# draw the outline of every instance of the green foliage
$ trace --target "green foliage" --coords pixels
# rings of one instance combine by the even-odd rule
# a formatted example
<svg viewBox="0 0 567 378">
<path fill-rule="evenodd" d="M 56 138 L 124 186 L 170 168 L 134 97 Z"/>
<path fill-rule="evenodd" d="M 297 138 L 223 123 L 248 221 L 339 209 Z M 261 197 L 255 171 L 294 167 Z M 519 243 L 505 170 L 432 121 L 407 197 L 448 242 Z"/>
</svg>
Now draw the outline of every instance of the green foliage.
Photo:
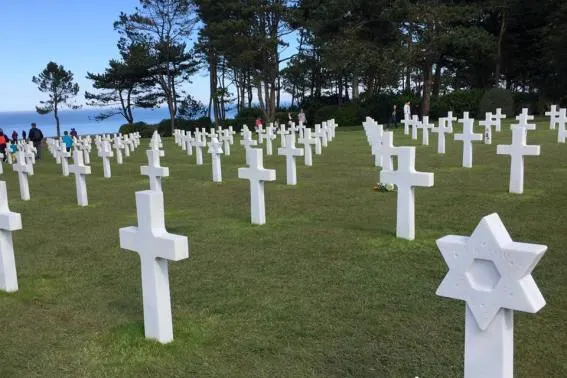
<svg viewBox="0 0 567 378">
<path fill-rule="evenodd" d="M 134 133 L 135 132 L 139 132 L 142 138 L 151 138 L 151 137 L 156 129 L 155 125 L 150 125 L 143 122 L 135 122 L 137 123 L 123 124 L 119 129 L 119 133 L 126 134 Z"/>
<path fill-rule="evenodd" d="M 457 114 L 461 114 L 467 110 L 470 114 L 471 118 L 477 117 L 479 114 L 479 108 L 480 102 L 484 93 L 484 89 L 473 89 L 469 90 L 463 90 L 457 91 L 432 99 L 430 117 L 437 118 L 446 116 L 448 111 L 452 111 Z"/>
<path fill-rule="evenodd" d="M 73 73 L 69 70 L 68 72 L 62 65 L 57 65 L 57 63 L 50 61 L 42 72 L 37 76 L 32 76 L 32 82 L 37 85 L 40 91 L 48 94 L 49 99 L 44 101 L 40 101 L 40 105 L 36 107 L 36 111 L 40 114 L 47 114 L 53 112 L 56 122 L 57 136 L 60 137 L 60 126 L 58 114 L 59 106 L 64 105 L 73 109 L 80 108 L 76 105 L 69 104 L 69 100 L 77 95 L 79 91 L 79 86 L 74 81 Z"/>
<path fill-rule="evenodd" d="M 497 108 L 501 108 L 503 114 L 510 115 L 516 114 L 516 110 L 514 106 L 514 95 L 509 91 L 505 89 L 501 88 L 493 88 L 486 91 L 482 97 L 479 107 L 479 117 L 481 117 L 488 112 L 494 113 Z"/>
<path fill-rule="evenodd" d="M 194 131 L 198 128 L 199 129 L 204 128 L 208 131 L 212 126 L 212 121 L 207 117 L 202 117 L 196 120 L 191 120 L 179 118 L 175 120 L 175 128 L 177 129 Z M 171 119 L 165 119 L 155 125 L 158 129 L 159 134 L 164 137 L 168 137 L 171 136 L 170 125 L 171 127 Z"/>
<path fill-rule="evenodd" d="M 311 123 L 317 124 L 334 118 L 338 125 L 347 126 L 360 125 L 366 116 L 363 113 L 362 109 L 357 103 L 348 103 L 350 104 L 336 105 L 329 105 L 319 108 L 315 113 L 314 119 Z M 308 118 L 308 124 L 311 122 Z"/>
</svg>

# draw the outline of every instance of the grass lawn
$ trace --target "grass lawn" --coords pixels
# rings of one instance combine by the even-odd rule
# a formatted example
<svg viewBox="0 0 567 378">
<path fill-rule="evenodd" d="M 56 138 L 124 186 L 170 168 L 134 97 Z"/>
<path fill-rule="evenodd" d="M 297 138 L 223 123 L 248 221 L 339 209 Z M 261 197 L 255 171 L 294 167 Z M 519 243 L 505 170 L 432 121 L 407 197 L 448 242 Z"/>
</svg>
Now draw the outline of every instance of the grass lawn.
<svg viewBox="0 0 567 378">
<path fill-rule="evenodd" d="M 144 339 L 139 255 L 119 248 L 118 228 L 136 225 L 135 191 L 150 189 L 147 177 L 139 175 L 148 140 L 121 166 L 113 165 L 111 179 L 103 179 L 101 161 L 92 154 L 92 175 L 87 178 L 90 205 L 83 209 L 76 205 L 74 176 L 64 177 L 50 155 L 38 163 L 30 180 L 31 202 L 20 201 L 17 177 L 5 164 L 2 179 L 7 181 L 11 209 L 22 214 L 23 230 L 13 233 L 20 290 L 13 294 L 0 293 L 0 377 L 64 376 L 123 377 L 155 376 L 298 377 L 308 376 L 329 377 L 462 377 L 465 303 L 435 296 L 435 291 L 448 269 L 435 245 L 435 240 L 448 234 L 469 235 L 482 217 L 496 211 L 516 241 L 546 244 L 550 248 L 534 272 L 535 279 L 548 303 L 538 314 L 515 313 L 515 372 L 517 377 L 567 377 L 567 221 L 567 145 L 556 144 L 556 135 L 543 120 L 536 132 L 529 131 L 528 143 L 542 145 L 542 157 L 526 157 L 525 194 L 508 194 L 509 157 L 496 155 L 496 144 L 510 144 L 510 129 L 493 135 L 493 145 L 475 144 L 473 169 L 461 168 L 462 143 L 447 139 L 447 155 L 436 154 L 437 137 L 432 134 L 430 147 L 417 147 L 417 170 L 435 173 L 435 187 L 416 189 L 416 241 L 410 242 L 395 238 L 396 193 L 373 192 L 379 171 L 371 165 L 370 150 L 361 128 L 341 128 L 322 156 L 314 156 L 314 167 L 298 166 L 298 187 L 285 186 L 285 157 L 265 157 L 265 168 L 277 168 L 277 183 L 266 183 L 267 225 L 250 225 L 249 182 L 237 179 L 237 168 L 244 166 L 244 152 L 236 140 L 231 157 L 223 157 L 223 184 L 214 184 L 211 179 L 210 155 L 206 154 L 204 166 L 197 166 L 170 138 L 164 141 L 166 155 L 161 164 L 170 168 L 170 177 L 164 179 L 166 226 L 170 232 L 189 236 L 191 259 L 169 265 L 175 342 L 165 346 Z M 396 145 L 415 145 L 398 128 L 394 139 Z"/>
</svg>

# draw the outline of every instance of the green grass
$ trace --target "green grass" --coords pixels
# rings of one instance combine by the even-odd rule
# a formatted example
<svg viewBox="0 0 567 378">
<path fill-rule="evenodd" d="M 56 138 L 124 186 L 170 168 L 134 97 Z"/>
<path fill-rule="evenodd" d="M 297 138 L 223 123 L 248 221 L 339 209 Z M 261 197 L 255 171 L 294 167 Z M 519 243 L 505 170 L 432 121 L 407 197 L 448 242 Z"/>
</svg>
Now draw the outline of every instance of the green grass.
<svg viewBox="0 0 567 378">
<path fill-rule="evenodd" d="M 285 158 L 265 156 L 265 167 L 277 169 L 278 182 L 266 184 L 267 225 L 253 227 L 249 222 L 249 182 L 237 179 L 237 168 L 243 166 L 244 151 L 236 145 L 230 158 L 223 158 L 223 184 L 211 182 L 210 156 L 205 156 L 206 165 L 200 167 L 170 140 L 165 140 L 164 166 L 170 167 L 171 176 L 164 180 L 166 226 L 170 232 L 189 236 L 191 259 L 169 265 L 175 342 L 165 346 L 144 340 L 139 258 L 136 253 L 119 249 L 118 228 L 136 224 L 135 191 L 148 189 L 148 179 L 138 174 L 147 141 L 121 166 L 113 165 L 112 179 L 103 179 L 100 159 L 93 157 L 93 175 L 87 178 L 90 207 L 76 207 L 74 177 L 63 177 L 51 156 L 38 163 L 30 180 L 31 202 L 20 201 L 16 175 L 5 167 L 11 209 L 22 214 L 23 230 L 13 233 L 20 290 L 13 294 L 0 293 L 0 377 L 75 376 L 138 377 L 142 376 L 317 377 L 457 377 L 462 375 L 465 303 L 435 296 L 435 291 L 447 270 L 434 240 L 448 234 L 469 235 L 483 215 L 498 211 L 514 240 L 546 244 L 550 248 L 533 274 L 548 304 L 537 315 L 516 313 L 515 372 L 517 377 L 567 377 L 566 221 L 567 197 L 567 146 L 556 144 L 556 134 L 541 121 L 539 131 L 529 133 L 529 144 L 542 144 L 542 156 L 526 158 L 525 195 L 508 194 L 509 157 L 495 155 L 496 143 L 510 144 L 510 131 L 494 135 L 493 145 L 475 144 L 473 169 L 460 168 L 462 143 L 448 139 L 446 156 L 436 154 L 436 136 L 431 137 L 431 147 L 417 147 L 417 170 L 435 173 L 435 187 L 416 189 L 416 241 L 410 242 L 395 238 L 396 194 L 372 192 L 379 171 L 371 165 L 370 150 L 361 128 L 343 129 L 310 169 L 298 164 L 298 187 L 285 186 Z M 415 144 L 396 130 L 395 145 Z"/>
</svg>

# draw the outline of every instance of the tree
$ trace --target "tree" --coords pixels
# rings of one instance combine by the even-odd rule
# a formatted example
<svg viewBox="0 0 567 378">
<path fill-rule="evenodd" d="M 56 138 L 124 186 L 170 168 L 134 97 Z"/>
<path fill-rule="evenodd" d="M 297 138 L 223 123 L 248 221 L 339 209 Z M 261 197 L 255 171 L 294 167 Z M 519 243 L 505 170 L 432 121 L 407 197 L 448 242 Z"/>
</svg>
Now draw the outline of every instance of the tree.
<svg viewBox="0 0 567 378">
<path fill-rule="evenodd" d="M 36 107 L 36 111 L 40 114 L 47 114 L 53 112 L 56 122 L 57 137 L 60 137 L 60 121 L 58 111 L 61 105 L 64 105 L 75 110 L 80 106 L 69 104 L 68 101 L 79 93 L 79 88 L 78 84 L 73 82 L 73 74 L 70 70 L 66 71 L 62 65 L 58 65 L 54 62 L 50 61 L 45 68 L 37 77 L 33 75 L 32 82 L 37 85 L 39 90 L 49 95 L 49 99 L 45 101 L 40 101 L 40 105 Z"/>
<path fill-rule="evenodd" d="M 126 47 L 119 44 L 122 60 L 110 60 L 108 68 L 101 74 L 87 73 L 87 78 L 93 81 L 93 88 L 101 90 L 97 93 L 84 92 L 87 100 L 87 105 L 101 107 L 113 107 L 112 109 L 102 112 L 94 118 L 99 121 L 117 115 L 121 115 L 130 124 L 134 123 L 132 107 L 153 108 L 160 104 L 160 97 L 155 88 L 156 84 L 149 72 L 150 62 L 146 46 L 139 44 L 131 44 Z"/>
<path fill-rule="evenodd" d="M 137 8 L 133 14 L 129 15 L 121 13 L 118 20 L 114 25 L 115 29 L 119 31 L 123 37 L 135 43 L 145 44 L 148 48 L 148 56 L 152 61 L 148 71 L 160 88 L 162 97 L 167 104 L 170 115 L 171 130 L 173 134 L 178 108 L 178 103 L 182 98 L 181 82 L 188 81 L 190 76 L 197 71 L 197 63 L 191 53 L 187 52 L 187 47 L 184 41 L 191 36 L 196 22 L 193 3 L 189 0 L 140 0 L 141 8 Z"/>
</svg>

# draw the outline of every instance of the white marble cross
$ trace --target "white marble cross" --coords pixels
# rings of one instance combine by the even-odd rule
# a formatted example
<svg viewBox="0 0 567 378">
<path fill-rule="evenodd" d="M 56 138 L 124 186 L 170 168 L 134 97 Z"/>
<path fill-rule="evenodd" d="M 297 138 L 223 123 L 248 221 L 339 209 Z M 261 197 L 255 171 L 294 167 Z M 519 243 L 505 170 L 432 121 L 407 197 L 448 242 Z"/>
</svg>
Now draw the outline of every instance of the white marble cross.
<svg viewBox="0 0 567 378">
<path fill-rule="evenodd" d="M 213 182 L 222 182 L 221 156 L 223 152 L 221 144 L 217 138 L 214 136 L 209 144 L 209 147 L 208 151 L 211 155 L 212 167 L 212 176 Z"/>
<path fill-rule="evenodd" d="M 524 156 L 540 156 L 540 146 L 536 145 L 527 145 L 527 129 L 523 127 L 513 126 L 512 129 L 512 145 L 497 145 L 497 155 L 510 155 L 511 161 L 509 191 L 511 193 L 522 194 L 524 186 Z"/>
<path fill-rule="evenodd" d="M 245 130 L 243 134 L 242 138 L 240 142 L 241 145 L 244 146 L 245 150 L 247 150 L 253 146 L 257 146 L 257 144 L 258 144 L 256 140 L 252 139 L 252 133 L 249 131 Z"/>
<path fill-rule="evenodd" d="M 17 162 L 12 165 L 13 170 L 18 173 L 18 177 L 21 197 L 22 200 L 30 200 L 30 195 L 28 179 L 28 175 L 33 174 L 33 165 L 26 164 L 23 150 L 22 152 L 20 149 L 16 154 L 17 158 Z"/>
<path fill-rule="evenodd" d="M 434 173 L 417 172 L 415 169 L 415 147 L 398 147 L 397 153 L 398 159 L 398 169 L 395 171 L 390 171 L 382 170 L 380 174 L 380 182 L 387 183 L 391 183 L 397 185 L 397 218 L 396 233 L 397 237 L 409 240 L 415 240 L 415 199 L 414 186 L 431 187 L 434 185 Z"/>
<path fill-rule="evenodd" d="M 60 147 L 59 154 L 61 159 L 62 175 L 65 176 L 69 176 L 69 168 L 68 159 L 69 159 L 71 155 L 66 149 L 66 145 L 63 143 Z"/>
<path fill-rule="evenodd" d="M 220 135 L 221 135 L 221 139 L 223 143 L 223 151 L 225 156 L 230 156 L 231 154 L 231 145 L 230 143 L 233 137 L 229 130 L 228 129 L 223 131 Z"/>
<path fill-rule="evenodd" d="M 446 151 L 445 146 L 445 134 L 448 133 L 452 133 L 453 131 L 452 127 L 447 126 L 448 122 L 448 118 L 439 118 L 438 123 L 438 127 L 434 127 L 432 130 L 433 133 L 437 133 L 438 135 L 438 145 L 437 152 L 440 154 L 445 154 Z"/>
<path fill-rule="evenodd" d="M 466 301 L 464 377 L 509 378 L 513 378 L 513 352 L 514 346 L 513 335 L 514 331 L 513 310 L 535 313 L 545 306 L 545 301 L 534 280 L 531 273 L 546 251 L 547 246 L 513 241 L 498 215 L 494 213 L 483 218 L 470 237 L 450 235 L 437 240 L 437 245 L 447 265 L 449 270 L 436 292 L 440 296 Z"/>
<path fill-rule="evenodd" d="M 418 138 L 418 129 L 420 125 L 420 123 L 419 119 L 417 115 L 413 115 L 412 117 L 412 121 L 411 125 L 412 125 L 411 135 L 411 139 L 413 140 L 417 140 Z"/>
<path fill-rule="evenodd" d="M 496 122 L 494 117 L 492 113 L 488 112 L 486 113 L 485 114 L 485 120 L 483 120 L 479 121 L 479 125 L 483 127 L 484 127 L 484 143 L 487 144 L 492 144 L 492 126 L 496 126 Z"/>
<path fill-rule="evenodd" d="M 282 156 L 286 156 L 286 165 L 287 181 L 287 185 L 297 185 L 297 175 L 296 162 L 295 157 L 304 156 L 304 152 L 302 148 L 295 148 L 295 133 L 292 133 L 286 136 L 286 147 L 278 148 L 278 155 Z"/>
<path fill-rule="evenodd" d="M 450 133 L 453 133 L 453 122 L 457 121 L 457 117 L 454 116 L 452 111 L 449 111 L 446 118 L 447 122 L 447 127 L 451 130 Z"/>
<path fill-rule="evenodd" d="M 110 142 L 106 140 L 101 142 L 101 146 L 99 152 L 98 150 L 98 155 L 101 159 L 102 158 L 104 177 L 106 178 L 110 178 L 111 176 L 111 169 L 110 162 L 109 158 L 113 158 L 113 153 L 111 148 L 110 146 Z"/>
<path fill-rule="evenodd" d="M 521 114 L 516 117 L 516 120 L 520 123 L 516 124 L 513 124 L 512 127 L 517 126 L 525 128 L 528 130 L 536 130 L 536 124 L 531 124 L 528 122 L 534 120 L 534 116 L 529 114 L 529 109 L 525 108 L 523 108 Z"/>
<path fill-rule="evenodd" d="M 193 152 L 193 138 L 191 134 L 191 131 L 186 131 L 185 133 L 180 135 L 181 145 L 184 146 L 184 150 L 186 151 L 188 156 L 192 156 Z"/>
<path fill-rule="evenodd" d="M 281 147 L 285 147 L 285 137 L 288 133 L 288 131 L 286 129 L 285 125 L 282 124 L 277 132 L 278 135 L 280 135 L 280 145 Z"/>
<path fill-rule="evenodd" d="M 320 139 L 322 148 L 323 147 L 327 147 L 328 143 L 327 139 L 327 135 L 326 131 L 323 130 L 319 124 L 315 124 L 313 136 Z M 320 151 L 318 154 L 316 150 L 316 154 L 320 155 Z"/>
<path fill-rule="evenodd" d="M 557 121 L 557 117 L 559 116 L 559 112 L 557 108 L 557 105 L 551 105 L 550 110 L 546 112 L 545 111 L 545 115 L 550 117 L 550 130 L 554 130 L 556 129 Z"/>
<path fill-rule="evenodd" d="M 311 145 L 316 145 L 318 138 L 312 138 L 311 133 L 311 128 L 305 128 L 303 132 L 303 138 L 299 139 L 299 143 L 303 145 L 304 155 L 304 162 L 305 166 L 312 166 L 312 157 L 313 153 L 312 152 Z"/>
<path fill-rule="evenodd" d="M 404 135 L 409 135 L 409 128 L 412 123 L 413 122 L 410 114 L 405 113 L 404 116 L 404 120 L 403 118 L 402 122 L 404 126 Z"/>
<path fill-rule="evenodd" d="M 121 137 L 116 137 L 114 140 L 113 148 L 115 151 L 115 153 L 117 164 L 123 164 L 123 160 L 122 149 L 126 147 L 122 143 Z"/>
<path fill-rule="evenodd" d="M 127 135 L 126 135 L 122 137 L 118 136 L 117 139 L 119 139 L 123 138 L 120 145 L 124 150 L 124 155 L 125 157 L 129 157 L 130 155 L 130 151 L 131 147 L 132 147 Z"/>
<path fill-rule="evenodd" d="M 14 292 L 18 290 L 18 285 L 15 258 L 12 237 L 12 232 L 18 230 L 22 229 L 21 214 L 9 211 L 6 183 L 5 181 L 0 181 L 0 290 L 7 292 Z"/>
<path fill-rule="evenodd" d="M 264 185 L 265 181 L 276 181 L 276 170 L 266 169 L 263 166 L 263 153 L 261 149 L 251 148 L 246 151 L 246 160 L 248 167 L 238 169 L 238 177 L 242 179 L 247 179 L 250 181 L 251 205 L 251 223 L 254 224 L 261 225 L 266 223 Z"/>
<path fill-rule="evenodd" d="M 196 131 L 195 134 L 194 140 L 192 142 L 193 146 L 195 147 L 196 165 L 203 165 L 203 153 L 202 149 L 206 146 L 206 142 L 203 142 L 202 135 L 201 133 Z"/>
<path fill-rule="evenodd" d="M 435 125 L 429 123 L 429 117 L 427 116 L 423 116 L 421 125 L 422 131 L 422 145 L 429 146 L 429 130 L 435 127 Z"/>
<path fill-rule="evenodd" d="M 393 171 L 394 169 L 393 156 L 396 156 L 398 152 L 398 147 L 393 146 L 393 138 L 394 134 L 393 131 L 385 131 L 382 136 L 381 141 L 381 146 L 380 150 L 382 165 L 382 169 L 388 171 Z"/>
<path fill-rule="evenodd" d="M 150 190 L 162 192 L 162 177 L 166 177 L 169 176 L 169 168 L 160 166 L 160 150 L 150 149 L 145 151 L 148 159 L 148 166 L 140 166 L 141 174 L 149 177 L 150 183 Z"/>
<path fill-rule="evenodd" d="M 462 166 L 466 168 L 472 168 L 473 152 L 472 141 L 481 141 L 484 135 L 474 133 L 474 119 L 469 118 L 469 112 L 464 112 L 463 120 L 462 118 L 457 122 L 463 123 L 463 134 L 454 134 L 454 139 L 457 140 L 463 141 L 463 159 Z"/>
<path fill-rule="evenodd" d="M 567 138 L 567 109 L 563 108 L 559 109 L 559 114 L 557 118 L 558 130 L 558 143 L 565 143 L 565 142 Z"/>
<path fill-rule="evenodd" d="M 274 129 L 272 125 L 271 125 L 266 128 L 266 132 L 265 136 L 266 140 L 266 154 L 267 156 L 271 156 L 273 152 L 273 145 L 272 140 L 276 139 L 276 135 L 274 133 Z"/>
<path fill-rule="evenodd" d="M 91 166 L 85 166 L 83 160 L 83 153 L 79 150 L 73 151 L 73 156 L 74 164 L 69 167 L 69 171 L 75 175 L 76 190 L 77 200 L 79 206 L 88 206 L 88 199 L 86 183 L 86 175 L 91 174 Z"/>
<path fill-rule="evenodd" d="M 501 121 L 504 119 L 506 119 L 506 114 L 502 114 L 502 109 L 497 107 L 496 112 L 497 113 L 493 113 L 493 115 L 495 122 L 495 129 L 497 132 L 501 132 Z"/>
<path fill-rule="evenodd" d="M 168 260 L 177 261 L 189 258 L 189 250 L 187 237 L 168 233 L 165 227 L 163 192 L 150 190 L 146 191 L 136 192 L 136 202 L 138 226 L 119 229 L 120 247 L 138 253 L 141 261 L 141 274 L 144 316 L 144 326 L 146 338 L 156 340 L 163 344 L 173 341 L 173 333 L 168 271 Z"/>
<path fill-rule="evenodd" d="M 374 157 L 374 165 L 381 167 L 383 163 L 382 160 L 382 155 L 380 152 L 384 130 L 383 129 L 383 125 L 380 125 L 373 121 L 369 123 L 368 129 L 368 141 L 371 147 L 371 152 Z"/>
</svg>

